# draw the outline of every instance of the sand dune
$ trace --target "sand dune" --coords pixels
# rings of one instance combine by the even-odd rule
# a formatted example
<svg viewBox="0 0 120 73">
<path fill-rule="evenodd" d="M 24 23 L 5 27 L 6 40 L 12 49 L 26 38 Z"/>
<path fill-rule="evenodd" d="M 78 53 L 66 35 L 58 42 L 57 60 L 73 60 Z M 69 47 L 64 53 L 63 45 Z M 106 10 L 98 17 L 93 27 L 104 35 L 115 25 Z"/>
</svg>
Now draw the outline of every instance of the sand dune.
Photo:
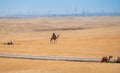
<svg viewBox="0 0 120 73">
<path fill-rule="evenodd" d="M 79 72 L 85 73 L 89 73 L 87 72 L 92 73 L 119 73 L 120 71 L 120 65 L 118 64 L 102 63 L 98 63 L 88 62 L 90 63 L 84 62 L 73 62 L 57 61 L 52 61 L 36 60 L 30 60 L 18 59 L 14 59 L 0 58 L 0 72 L 3 73 L 81 73 Z"/>
<path fill-rule="evenodd" d="M 119 25 L 120 21 L 119 22 L 120 17 L 69 17 L 63 18 L 65 17 L 61 18 L 63 17 L 59 18 L 61 17 L 56 18 L 52 17 L 54 18 L 50 17 L 51 18 L 47 17 L 49 18 L 29 18 L 13 19 L 0 19 L 0 26 L 1 30 L 7 31 L 8 33 L 13 32 L 19 32 L 32 31 L 46 29 L 50 29 L 65 28 L 77 28 L 75 27 L 84 28 L 82 27 L 86 28 L 89 27 L 87 28 L 94 27 L 106 27 L 111 26 L 115 25 L 113 26 Z"/>
<path fill-rule="evenodd" d="M 111 55 L 116 58 L 116 57 L 120 56 L 120 44 L 119 46 L 120 40 L 120 17 L 72 17 L 62 18 L 58 17 L 60 18 L 32 18 L 12 19 L 0 19 L 0 52 L 3 53 L 13 53 L 26 54 L 39 55 L 48 56 L 46 55 L 53 56 L 66 56 L 85 57 L 100 58 L 104 56 L 108 56 Z M 0 72 L 5 73 L 34 73 L 80 73 L 80 72 L 84 73 L 88 73 L 88 69 L 90 73 L 118 73 L 120 72 L 119 68 L 120 68 L 119 64 L 94 63 L 90 63 L 84 62 L 86 63 L 80 62 L 67 62 L 61 61 L 63 62 L 55 61 L 50 61 L 30 60 L 16 59 L 0 58 Z M 49 42 L 50 38 L 50 37 L 53 32 L 60 35 L 56 44 L 52 44 Z M 50 30 L 51 29 L 65 29 L 67 28 L 71 28 L 69 29 L 78 28 L 86 28 L 88 29 L 80 30 L 81 29 L 75 30 Z M 13 41 L 15 45 L 4 45 L 2 44 L 9 41 Z M 39 31 L 42 30 L 47 30 L 49 29 L 50 31 Z"/>
</svg>

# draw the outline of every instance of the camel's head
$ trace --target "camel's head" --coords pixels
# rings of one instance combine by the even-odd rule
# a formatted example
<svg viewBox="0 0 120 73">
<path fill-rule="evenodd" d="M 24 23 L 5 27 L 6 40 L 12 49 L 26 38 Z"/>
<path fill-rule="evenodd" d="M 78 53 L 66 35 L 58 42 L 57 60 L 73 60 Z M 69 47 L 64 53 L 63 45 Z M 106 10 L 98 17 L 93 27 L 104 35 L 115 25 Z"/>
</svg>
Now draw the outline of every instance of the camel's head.
<svg viewBox="0 0 120 73">
<path fill-rule="evenodd" d="M 57 35 L 58 38 L 60 35 Z"/>
<path fill-rule="evenodd" d="M 109 56 L 109 59 L 113 58 L 113 56 Z"/>
</svg>

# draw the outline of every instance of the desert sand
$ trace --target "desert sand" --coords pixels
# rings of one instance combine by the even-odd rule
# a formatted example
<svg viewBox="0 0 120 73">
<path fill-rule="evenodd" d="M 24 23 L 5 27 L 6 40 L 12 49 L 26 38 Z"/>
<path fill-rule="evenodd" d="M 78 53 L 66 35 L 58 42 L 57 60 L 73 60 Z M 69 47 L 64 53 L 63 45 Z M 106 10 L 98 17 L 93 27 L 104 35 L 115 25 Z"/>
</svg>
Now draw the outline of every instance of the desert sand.
<svg viewBox="0 0 120 73">
<path fill-rule="evenodd" d="M 107 16 L 109 17 L 51 17 L 31 18 L 20 18 L 12 19 L 14 18 L 8 19 L 0 19 L 0 53 L 9 53 L 28 54 L 32 55 L 53 56 L 65 56 L 82 57 L 86 58 L 90 57 L 91 58 L 101 58 L 104 56 L 110 56 L 110 55 L 116 58 L 120 55 L 120 16 L 112 17 Z M 119 73 L 120 71 L 120 64 L 111 63 L 107 63 L 87 62 L 77 62 L 57 61 L 36 60 L 18 59 L 4 58 L 0 58 L 0 73 L 89 73 Z M 58 42 L 53 44 L 51 43 L 50 42 L 50 38 L 53 32 L 60 35 L 60 36 L 57 41 Z M 14 45 L 5 45 L 2 43 L 10 42 L 8 41 L 13 41 Z M 82 28 L 82 31 L 81 29 L 71 30 L 62 30 L 64 29 L 70 29 L 72 28 Z M 57 30 L 57 29 L 61 29 L 61 30 Z"/>
</svg>

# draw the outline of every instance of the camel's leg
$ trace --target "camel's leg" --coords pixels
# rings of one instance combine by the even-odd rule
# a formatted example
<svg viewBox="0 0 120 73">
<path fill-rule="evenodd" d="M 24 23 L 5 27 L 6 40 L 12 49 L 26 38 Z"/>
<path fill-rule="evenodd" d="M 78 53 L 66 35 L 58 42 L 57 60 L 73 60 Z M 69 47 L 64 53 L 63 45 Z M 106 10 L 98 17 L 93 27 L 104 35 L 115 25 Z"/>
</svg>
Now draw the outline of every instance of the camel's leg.
<svg viewBox="0 0 120 73">
<path fill-rule="evenodd" d="M 54 43 L 54 39 L 51 38 L 50 41 L 50 43 Z"/>
<path fill-rule="evenodd" d="M 51 39 L 50 42 L 51 43 L 55 43 L 58 42 L 54 39 Z"/>
</svg>

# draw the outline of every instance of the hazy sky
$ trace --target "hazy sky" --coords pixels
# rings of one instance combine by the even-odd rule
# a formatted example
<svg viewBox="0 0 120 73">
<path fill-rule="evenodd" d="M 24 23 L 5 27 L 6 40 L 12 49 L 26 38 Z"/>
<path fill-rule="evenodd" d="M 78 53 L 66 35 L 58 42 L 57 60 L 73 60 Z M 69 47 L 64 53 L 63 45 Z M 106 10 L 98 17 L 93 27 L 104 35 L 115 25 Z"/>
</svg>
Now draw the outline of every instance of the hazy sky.
<svg viewBox="0 0 120 73">
<path fill-rule="evenodd" d="M 69 13 L 73 13 L 71 12 L 76 10 L 76 12 L 82 12 L 83 10 L 91 12 L 98 12 L 102 11 L 107 12 L 113 12 L 115 11 L 120 12 L 120 0 L 0 0 L 0 16 L 3 15 L 21 14 L 45 14 L 52 13 L 50 14 L 54 13 L 52 14 L 56 13 L 54 14 Z"/>
</svg>

